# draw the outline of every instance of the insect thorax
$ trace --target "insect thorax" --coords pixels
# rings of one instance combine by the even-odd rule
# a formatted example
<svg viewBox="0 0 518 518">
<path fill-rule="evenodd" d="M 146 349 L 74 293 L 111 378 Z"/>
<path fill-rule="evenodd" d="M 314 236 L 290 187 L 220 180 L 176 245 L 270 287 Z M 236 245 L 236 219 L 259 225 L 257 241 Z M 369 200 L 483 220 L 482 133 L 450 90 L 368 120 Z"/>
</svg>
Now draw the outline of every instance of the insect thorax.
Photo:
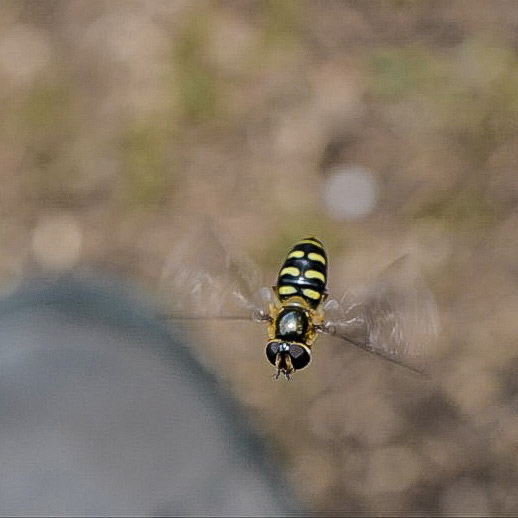
<svg viewBox="0 0 518 518">
<path fill-rule="evenodd" d="M 319 310 L 315 310 L 309 306 L 306 300 L 301 297 L 296 296 L 284 301 L 279 300 L 277 304 L 270 306 L 270 314 L 271 320 L 269 326 L 269 340 L 275 339 L 290 342 L 301 343 L 311 347 L 317 337 L 316 328 L 315 326 L 321 324 L 323 320 L 323 313 Z"/>
</svg>

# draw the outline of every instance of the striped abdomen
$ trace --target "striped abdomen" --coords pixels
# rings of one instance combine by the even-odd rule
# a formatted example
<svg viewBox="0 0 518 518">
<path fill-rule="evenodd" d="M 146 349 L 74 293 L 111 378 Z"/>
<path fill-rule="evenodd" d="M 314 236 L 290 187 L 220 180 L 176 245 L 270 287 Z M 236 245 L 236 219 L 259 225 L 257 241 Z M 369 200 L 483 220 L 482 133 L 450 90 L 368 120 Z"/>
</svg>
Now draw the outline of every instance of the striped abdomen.
<svg viewBox="0 0 518 518">
<path fill-rule="evenodd" d="M 327 276 L 327 257 L 322 243 L 317 239 L 313 237 L 309 237 L 296 243 L 289 252 L 285 261 L 280 270 L 277 283 L 278 293 L 281 300 L 282 301 L 294 296 L 299 296 L 306 300 L 312 308 L 316 308 L 323 298 L 325 291 Z"/>
</svg>

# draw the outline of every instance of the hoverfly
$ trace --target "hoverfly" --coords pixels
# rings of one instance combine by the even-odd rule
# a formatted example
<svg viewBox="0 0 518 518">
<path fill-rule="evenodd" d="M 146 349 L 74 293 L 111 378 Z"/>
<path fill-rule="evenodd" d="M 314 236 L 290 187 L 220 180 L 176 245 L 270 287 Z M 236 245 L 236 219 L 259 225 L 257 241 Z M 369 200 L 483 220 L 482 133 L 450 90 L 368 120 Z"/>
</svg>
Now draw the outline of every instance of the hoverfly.
<svg viewBox="0 0 518 518">
<path fill-rule="evenodd" d="M 408 257 L 404 256 L 394 262 L 370 283 L 358 289 L 348 290 L 341 299 L 329 298 L 327 288 L 328 257 L 323 244 L 318 238 L 311 236 L 300 240 L 290 248 L 279 270 L 276 284 L 272 288 L 262 287 L 260 272 L 248 258 L 231 250 L 230 244 L 209 223 L 179 244 L 167 260 L 162 273 L 159 292 L 162 300 L 172 307 L 168 318 L 191 319 L 247 320 L 267 324 L 266 358 L 276 368 L 275 377 L 282 375 L 289 380 L 293 373 L 308 366 L 311 360 L 313 346 L 319 334 L 327 334 L 339 338 L 364 350 L 419 372 L 418 368 L 407 362 L 414 357 L 424 357 L 434 345 L 437 333 L 437 311 L 433 297 L 412 267 Z"/>
</svg>

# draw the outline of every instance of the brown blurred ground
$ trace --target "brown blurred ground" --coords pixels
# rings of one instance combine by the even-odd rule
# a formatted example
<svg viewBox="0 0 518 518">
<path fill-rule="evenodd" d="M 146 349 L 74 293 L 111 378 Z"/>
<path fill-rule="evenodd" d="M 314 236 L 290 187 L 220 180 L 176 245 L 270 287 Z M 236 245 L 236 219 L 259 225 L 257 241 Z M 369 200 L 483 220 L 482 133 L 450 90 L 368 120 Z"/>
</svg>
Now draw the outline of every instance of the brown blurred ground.
<svg viewBox="0 0 518 518">
<path fill-rule="evenodd" d="M 8 293 L 21 277 L 40 270 L 58 272 L 80 267 L 94 267 L 134 278 L 152 294 L 167 254 L 194 221 L 205 213 L 218 221 L 263 268 L 271 284 L 286 248 L 303 235 L 314 232 L 330 247 L 332 291 L 340 292 L 351 281 L 366 279 L 407 251 L 417 257 L 437 298 L 441 320 L 440 354 L 432 366 L 432 381 L 420 380 L 399 368 L 325 340 L 320 341 L 313 365 L 290 384 L 270 381 L 271 370 L 264 357 L 264 330 L 236 324 L 206 326 L 199 342 L 199 353 L 232 388 L 261 432 L 270 438 L 300 495 L 310 507 L 320 512 L 508 514 L 518 513 L 518 383 L 515 376 L 518 365 L 518 213 L 518 2 L 452 1 L 176 2 L 5 0 L 0 3 L 0 280 Z M 370 215 L 346 222 L 333 219 L 322 201 L 321 190 L 334 166 L 358 165 L 371 170 L 377 186 L 377 203 Z"/>
</svg>

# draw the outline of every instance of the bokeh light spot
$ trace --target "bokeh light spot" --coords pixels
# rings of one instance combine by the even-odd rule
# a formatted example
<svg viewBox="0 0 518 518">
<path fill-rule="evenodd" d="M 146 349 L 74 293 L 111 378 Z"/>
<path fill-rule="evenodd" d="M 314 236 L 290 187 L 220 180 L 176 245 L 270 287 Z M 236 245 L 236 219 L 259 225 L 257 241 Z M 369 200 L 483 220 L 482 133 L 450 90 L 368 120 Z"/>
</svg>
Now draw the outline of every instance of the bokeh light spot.
<svg viewBox="0 0 518 518">
<path fill-rule="evenodd" d="M 73 216 L 63 213 L 42 218 L 37 224 L 34 230 L 32 242 L 33 251 L 37 262 L 44 268 L 56 270 L 68 269 L 74 266 L 78 261 L 81 253 L 82 245 L 82 232 L 78 222 Z"/>
<path fill-rule="evenodd" d="M 358 166 L 346 166 L 333 169 L 327 177 L 323 187 L 323 203 L 325 208 L 332 218 L 339 220 L 353 220 L 361 218 L 371 213 L 375 207 L 377 196 L 376 182 L 374 175 L 369 169 Z"/>
<path fill-rule="evenodd" d="M 33 28 L 27 25 L 16 25 L 6 31 L 0 41 L 0 68 L 9 75 L 12 79 L 22 81 L 32 79 L 34 75 L 47 66 L 51 55 L 51 48 L 44 34 Z"/>
</svg>

